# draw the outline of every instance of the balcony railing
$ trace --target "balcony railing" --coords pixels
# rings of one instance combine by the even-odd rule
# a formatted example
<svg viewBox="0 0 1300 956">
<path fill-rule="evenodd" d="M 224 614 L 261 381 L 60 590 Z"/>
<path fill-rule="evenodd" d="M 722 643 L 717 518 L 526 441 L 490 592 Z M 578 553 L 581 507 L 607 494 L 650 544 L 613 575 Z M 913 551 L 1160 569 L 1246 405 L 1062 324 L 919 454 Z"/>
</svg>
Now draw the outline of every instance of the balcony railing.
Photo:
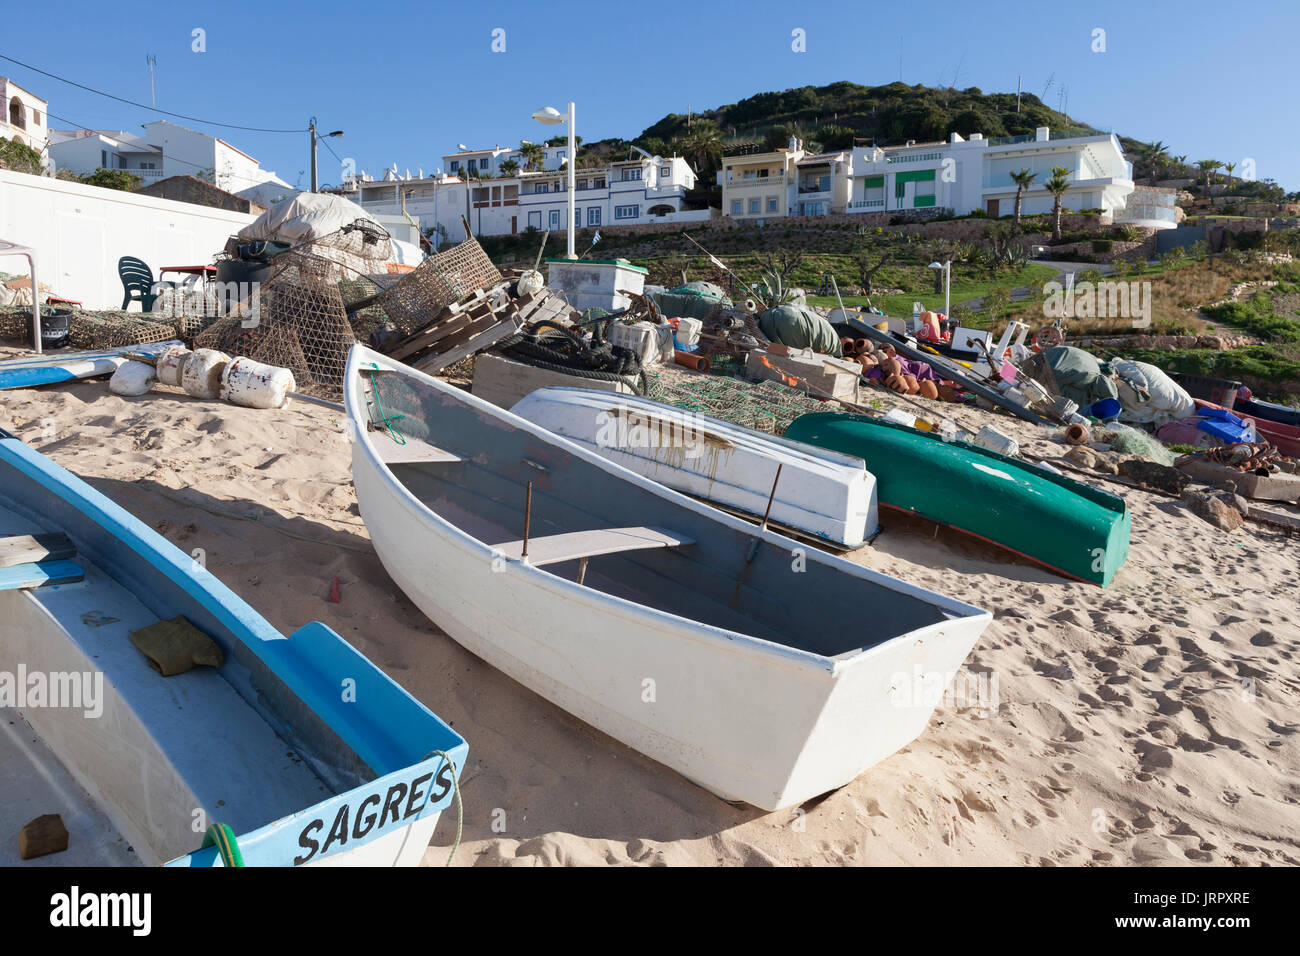
<svg viewBox="0 0 1300 956">
<path fill-rule="evenodd" d="M 163 170 L 159 169 L 143 169 L 129 168 L 124 171 L 133 176 L 139 177 L 144 180 L 161 179 L 163 176 Z"/>
<path fill-rule="evenodd" d="M 883 209 L 886 201 L 882 198 L 876 199 L 854 201 L 850 203 L 850 208 L 876 208 Z"/>
</svg>

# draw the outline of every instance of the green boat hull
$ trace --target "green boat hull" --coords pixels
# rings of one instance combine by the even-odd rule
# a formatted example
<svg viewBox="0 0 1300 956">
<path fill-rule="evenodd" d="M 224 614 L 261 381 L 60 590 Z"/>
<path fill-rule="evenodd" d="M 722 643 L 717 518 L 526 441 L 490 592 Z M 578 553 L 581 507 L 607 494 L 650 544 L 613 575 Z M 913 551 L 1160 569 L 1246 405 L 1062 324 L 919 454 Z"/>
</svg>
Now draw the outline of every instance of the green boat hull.
<svg viewBox="0 0 1300 956">
<path fill-rule="evenodd" d="M 862 458 L 876 479 L 879 502 L 978 537 L 1025 556 L 1063 575 L 1107 587 L 1128 556 L 1131 516 L 1122 498 L 1022 461 L 962 442 L 947 442 L 937 436 L 907 427 L 852 414 L 812 413 L 794 420 L 784 437 Z"/>
</svg>

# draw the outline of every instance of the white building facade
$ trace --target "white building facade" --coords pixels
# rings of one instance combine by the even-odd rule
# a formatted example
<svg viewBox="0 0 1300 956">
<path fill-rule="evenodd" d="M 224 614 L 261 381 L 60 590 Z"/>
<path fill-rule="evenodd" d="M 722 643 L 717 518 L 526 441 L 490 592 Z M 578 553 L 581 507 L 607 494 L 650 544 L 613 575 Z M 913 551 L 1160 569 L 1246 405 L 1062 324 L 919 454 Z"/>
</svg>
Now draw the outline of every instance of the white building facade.
<svg viewBox="0 0 1300 956">
<path fill-rule="evenodd" d="M 460 217 L 469 220 L 471 233 L 482 236 L 518 234 L 532 228 L 540 231 L 565 229 L 568 216 L 567 168 L 517 174 L 513 176 L 465 180 L 453 175 L 375 182 L 355 181 L 347 193 L 370 213 L 404 214 L 417 220 L 425 231 L 436 228 L 441 243 L 460 241 L 465 233 Z M 685 210 L 684 194 L 695 185 L 696 175 L 684 158 L 659 159 L 638 158 L 575 171 L 575 225 L 580 228 L 661 222 L 691 222 L 708 220 L 709 210 Z M 481 171 L 481 151 L 457 154 L 466 165 L 471 156 Z"/>
<path fill-rule="evenodd" d="M 172 176 L 188 175 L 207 180 L 223 190 L 255 199 L 263 205 L 297 192 L 272 171 L 263 170 L 257 160 L 221 139 L 165 121 L 144 124 L 144 135 L 138 136 L 121 131 L 91 130 L 51 131 L 50 154 L 58 168 L 85 175 L 99 168 L 124 170 L 142 179 L 146 185 Z"/>
<path fill-rule="evenodd" d="M 45 156 L 48 144 L 49 129 L 48 124 L 47 102 L 5 77 L 0 77 L 0 137 L 25 144 Z"/>
<path fill-rule="evenodd" d="M 1098 209 L 1121 221 L 1128 197 L 1133 192 L 1132 168 L 1114 134 L 1098 133 L 1051 140 L 1049 128 L 1043 127 L 1031 137 L 1010 137 L 988 140 L 978 133 L 966 139 L 954 132 L 949 141 L 889 148 L 859 147 L 851 150 L 851 192 L 846 211 L 850 213 L 905 211 L 935 207 L 951 209 L 957 216 L 983 210 L 991 219 L 1013 213 L 1017 188 L 1011 175 L 1025 168 L 1036 174 L 1033 184 L 1022 192 L 1022 215 L 1051 212 L 1055 199 L 1045 187 L 1054 166 L 1067 169 L 1070 186 L 1063 196 L 1063 207 L 1076 211 Z"/>
</svg>

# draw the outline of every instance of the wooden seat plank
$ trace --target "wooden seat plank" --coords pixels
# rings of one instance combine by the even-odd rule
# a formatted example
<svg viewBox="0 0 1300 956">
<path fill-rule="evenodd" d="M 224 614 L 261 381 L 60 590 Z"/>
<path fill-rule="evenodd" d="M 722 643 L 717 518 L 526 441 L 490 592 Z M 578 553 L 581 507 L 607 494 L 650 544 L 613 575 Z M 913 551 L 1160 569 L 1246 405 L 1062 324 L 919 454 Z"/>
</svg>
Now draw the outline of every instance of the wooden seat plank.
<svg viewBox="0 0 1300 956">
<path fill-rule="evenodd" d="M 12 535 L 0 537 L 0 568 L 5 568 L 44 561 L 62 560 L 74 557 L 78 551 L 69 537 L 61 532 L 30 535 Z"/>
<path fill-rule="evenodd" d="M 83 580 L 85 572 L 72 560 L 58 560 L 25 564 L 0 569 L 0 591 L 26 589 L 50 585 L 73 583 Z"/>
<path fill-rule="evenodd" d="M 403 435 L 406 444 L 400 444 L 386 431 L 377 431 L 370 432 L 370 440 L 386 464 L 422 463 L 430 462 L 451 463 L 462 461 L 460 457 L 412 437 Z"/>
<path fill-rule="evenodd" d="M 626 527 L 572 532 L 529 538 L 527 561 L 534 567 L 625 551 L 683 546 L 695 543 L 693 539 L 668 529 L 647 527 Z M 492 545 L 493 549 L 508 558 L 520 559 L 523 543 L 522 539 Z"/>
</svg>

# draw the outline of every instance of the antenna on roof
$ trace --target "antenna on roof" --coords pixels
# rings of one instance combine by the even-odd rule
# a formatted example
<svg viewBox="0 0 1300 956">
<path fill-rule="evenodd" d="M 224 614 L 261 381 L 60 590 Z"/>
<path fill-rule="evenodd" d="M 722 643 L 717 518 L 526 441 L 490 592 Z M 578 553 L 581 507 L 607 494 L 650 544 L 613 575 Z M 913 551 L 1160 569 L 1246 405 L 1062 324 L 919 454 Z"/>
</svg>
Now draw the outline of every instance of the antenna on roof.
<svg viewBox="0 0 1300 956">
<path fill-rule="evenodd" d="M 147 54 L 147 62 L 150 71 L 151 85 L 151 101 L 155 114 L 155 120 L 157 120 L 156 99 L 155 84 L 154 79 L 156 63 L 156 55 L 152 54 Z"/>
</svg>

